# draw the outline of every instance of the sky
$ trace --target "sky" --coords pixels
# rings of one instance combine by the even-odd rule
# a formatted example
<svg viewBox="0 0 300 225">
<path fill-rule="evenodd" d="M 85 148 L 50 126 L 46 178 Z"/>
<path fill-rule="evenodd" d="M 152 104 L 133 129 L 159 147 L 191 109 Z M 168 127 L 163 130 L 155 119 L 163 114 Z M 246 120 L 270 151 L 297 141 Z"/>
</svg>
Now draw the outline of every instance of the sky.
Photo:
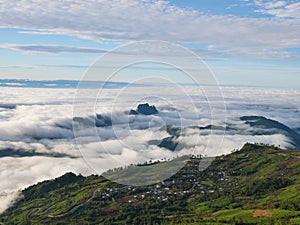
<svg viewBox="0 0 300 225">
<path fill-rule="evenodd" d="M 0 154 L 0 214 L 16 197 L 17 191 L 39 181 L 56 177 L 70 171 L 87 175 L 93 173 L 86 163 L 88 158 L 90 166 L 99 166 L 99 174 L 107 169 L 139 161 L 143 162 L 158 157 L 171 158 L 174 154 L 148 142 L 170 136 L 160 128 L 167 124 L 186 128 L 177 141 L 184 147 L 178 153 L 187 154 L 193 150 L 210 155 L 226 154 L 243 146 L 244 142 L 257 142 L 279 145 L 287 149 L 292 147 L 291 139 L 282 133 L 274 134 L 270 132 L 259 136 L 260 128 L 252 128 L 240 120 L 240 116 L 264 116 L 283 123 L 295 130 L 300 131 L 299 111 L 300 81 L 300 2 L 292 0 L 282 1 L 268 0 L 80 0 L 0 0 Z M 50 82 L 58 79 L 73 80 L 81 79 L 101 81 L 117 69 L 111 81 L 139 82 L 168 82 L 167 86 L 129 85 L 122 88 L 93 89 L 53 88 L 68 82 Z M 143 102 L 155 103 L 160 113 L 146 118 L 141 115 L 128 117 L 128 111 Z M 211 124 L 218 125 L 230 124 L 235 127 L 235 131 L 208 133 L 191 125 L 207 126 Z M 90 121 L 94 121 L 95 113 L 118 120 L 113 126 L 96 128 L 90 125 Z M 189 85 L 183 87 L 175 84 L 193 82 L 210 85 L 201 87 Z M 7 81 L 7 79 L 26 79 L 26 81 Z M 27 80 L 48 80 L 49 82 L 32 82 Z M 39 84 L 44 84 L 45 88 L 35 88 Z M 19 85 L 30 83 L 29 88 Z M 220 89 L 215 84 L 226 85 Z M 15 87 L 4 87 L 11 84 Z"/>
<path fill-rule="evenodd" d="M 282 1 L 270 0 L 202 0 L 197 1 L 179 0 L 117 0 L 107 1 L 103 0 L 45 1 L 19 0 L 0 0 L 0 79 L 8 79 L 12 78 L 21 79 L 47 80 L 62 79 L 74 80 L 81 79 L 91 65 L 104 54 L 121 46 L 137 41 L 152 40 L 165 41 L 181 45 L 191 50 L 201 58 L 215 75 L 218 83 L 225 85 L 243 85 L 288 88 L 300 88 L 300 2 L 293 0 Z M 133 76 L 137 77 L 141 70 L 132 71 Z"/>
</svg>

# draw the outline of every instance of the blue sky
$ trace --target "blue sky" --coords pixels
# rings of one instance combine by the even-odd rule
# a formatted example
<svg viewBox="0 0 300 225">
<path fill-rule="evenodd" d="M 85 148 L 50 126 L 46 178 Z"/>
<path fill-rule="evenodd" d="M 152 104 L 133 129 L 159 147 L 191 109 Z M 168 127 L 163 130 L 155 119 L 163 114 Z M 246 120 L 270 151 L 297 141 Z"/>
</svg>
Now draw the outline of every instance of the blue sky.
<svg viewBox="0 0 300 225">
<path fill-rule="evenodd" d="M 202 58 L 215 74 L 218 81 L 222 84 L 235 84 L 293 88 L 300 88 L 300 2 L 292 0 L 288 1 L 254 0 L 201 0 L 197 1 L 179 0 L 164 1 L 160 0 L 114 0 L 110 1 L 96 0 L 83 1 L 79 0 L 69 1 L 53 1 L 45 2 L 25 0 L 0 1 L 0 79 L 8 78 L 49 80 L 54 79 L 80 79 L 90 65 L 104 53 L 126 43 L 144 40 L 159 40 L 173 42 L 184 46 L 192 50 Z"/>
<path fill-rule="evenodd" d="M 261 16 L 257 13 L 255 13 L 255 5 L 253 4 L 247 4 L 247 2 L 238 1 L 234 0 L 216 0 L 204 1 L 202 0 L 198 1 L 176 0 L 172 0 L 169 2 L 180 7 L 190 8 L 195 9 L 201 11 L 205 13 L 210 13 L 216 15 L 226 15 L 230 14 L 244 17 L 251 16 Z"/>
</svg>

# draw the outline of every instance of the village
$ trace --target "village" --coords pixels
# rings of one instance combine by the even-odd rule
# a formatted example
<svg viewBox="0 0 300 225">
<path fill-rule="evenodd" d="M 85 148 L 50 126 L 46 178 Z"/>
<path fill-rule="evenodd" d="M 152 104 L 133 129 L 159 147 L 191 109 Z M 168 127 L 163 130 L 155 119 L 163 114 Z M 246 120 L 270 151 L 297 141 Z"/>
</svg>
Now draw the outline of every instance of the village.
<svg viewBox="0 0 300 225">
<path fill-rule="evenodd" d="M 199 164 L 202 160 L 202 156 L 192 156 L 188 162 L 179 172 L 168 179 L 157 184 L 144 187 L 124 186 L 112 188 L 107 188 L 98 192 L 97 196 L 103 200 L 107 200 L 109 201 L 113 199 L 117 201 L 125 202 L 132 204 L 148 200 L 163 201 L 167 201 L 168 199 L 180 196 L 191 195 L 195 193 L 206 195 L 214 194 L 217 191 L 221 192 L 234 186 L 238 186 L 238 180 L 234 180 L 230 178 L 223 169 L 212 171 L 208 173 L 199 170 Z"/>
</svg>

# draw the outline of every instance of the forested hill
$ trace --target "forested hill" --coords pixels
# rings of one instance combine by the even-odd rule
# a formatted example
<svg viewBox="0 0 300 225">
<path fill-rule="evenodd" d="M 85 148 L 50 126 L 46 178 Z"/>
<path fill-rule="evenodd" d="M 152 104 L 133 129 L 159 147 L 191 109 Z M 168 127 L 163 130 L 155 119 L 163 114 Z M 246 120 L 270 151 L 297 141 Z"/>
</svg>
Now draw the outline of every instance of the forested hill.
<svg viewBox="0 0 300 225">
<path fill-rule="evenodd" d="M 0 217 L 1 224 L 121 224 L 239 224 L 300 224 L 300 151 L 294 151 L 282 150 L 272 146 L 246 144 L 240 151 L 236 151 L 228 155 L 217 157 L 205 171 L 199 171 L 198 167 L 199 161 L 204 159 L 193 158 L 175 175 L 164 182 L 149 186 L 137 187 L 126 186 L 114 183 L 101 176 L 94 175 L 87 177 L 77 176 L 72 173 L 68 173 L 57 179 L 40 183 L 32 186 L 23 191 L 24 197 L 4 213 Z"/>
</svg>

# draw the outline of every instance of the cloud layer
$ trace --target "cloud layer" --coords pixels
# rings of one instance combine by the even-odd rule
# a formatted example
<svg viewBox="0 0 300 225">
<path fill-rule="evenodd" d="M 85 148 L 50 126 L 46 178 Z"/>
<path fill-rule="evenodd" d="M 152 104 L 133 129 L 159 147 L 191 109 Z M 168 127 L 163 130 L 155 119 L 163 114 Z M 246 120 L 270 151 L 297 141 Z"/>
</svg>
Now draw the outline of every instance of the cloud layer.
<svg viewBox="0 0 300 225">
<path fill-rule="evenodd" d="M 82 123 L 81 119 L 73 124 L 73 100 L 76 89 L 18 88 L 1 88 L 0 95 L 2 101 L 0 109 L 0 153 L 0 170 L 1 210 L 5 209 L 18 190 L 39 181 L 56 177 L 70 171 L 87 175 L 96 172 L 100 173 L 110 168 L 127 165 L 136 162 L 143 162 L 151 159 L 172 158 L 178 155 L 194 153 L 212 155 L 229 153 L 234 149 L 238 149 L 246 142 L 259 142 L 278 145 L 288 148 L 292 147 L 290 141 L 284 134 L 253 135 L 253 129 L 238 119 L 240 116 L 251 115 L 264 116 L 281 122 L 296 130 L 300 128 L 299 115 L 300 111 L 299 104 L 295 100 L 300 98 L 300 91 L 284 90 L 230 87 L 223 88 L 224 98 L 227 108 L 227 123 L 237 128 L 238 132 L 227 131 L 224 136 L 222 131 L 209 132 L 190 125 L 206 126 L 212 123 L 216 125 L 224 125 L 221 107 L 215 109 L 213 122 L 211 117 L 210 104 L 217 105 L 223 100 L 214 94 L 213 87 L 203 87 L 203 91 L 215 101 L 209 103 L 197 87 L 190 86 L 185 89 L 196 108 L 191 108 L 185 97 L 175 92 L 173 88 L 149 87 L 129 87 L 125 93 L 123 89 L 104 89 L 95 106 L 95 111 L 88 114 L 83 113 L 82 118 L 93 122 L 94 112 L 108 117 L 113 108 L 113 127 L 96 127 L 97 137 L 95 133 L 95 128 L 92 123 Z M 149 145 L 149 141 L 162 139 L 171 135 L 164 129 L 160 129 L 166 125 L 172 125 L 183 128 L 181 136 L 176 139 L 183 147 L 180 151 L 173 152 L 155 145 Z M 146 101 L 155 105 L 160 113 L 152 116 L 134 115 L 128 115 L 129 110 L 136 108 L 137 104 Z M 84 108 L 91 98 L 88 94 L 91 90 L 86 90 L 87 94 L 85 99 L 79 99 L 80 108 Z M 121 90 L 123 94 L 120 102 L 111 101 Z M 163 93 L 159 96 L 144 96 L 148 89 L 154 93 Z M 81 127 L 77 133 L 75 140 L 72 130 L 73 125 Z M 222 140 L 221 147 L 217 144 Z"/>
</svg>

